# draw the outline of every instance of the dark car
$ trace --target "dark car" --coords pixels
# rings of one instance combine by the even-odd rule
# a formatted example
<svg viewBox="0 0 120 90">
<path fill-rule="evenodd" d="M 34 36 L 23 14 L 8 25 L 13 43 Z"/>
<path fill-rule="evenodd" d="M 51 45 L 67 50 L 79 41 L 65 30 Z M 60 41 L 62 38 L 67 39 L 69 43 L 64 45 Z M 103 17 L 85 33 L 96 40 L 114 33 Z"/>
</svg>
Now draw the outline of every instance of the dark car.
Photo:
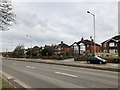
<svg viewBox="0 0 120 90">
<path fill-rule="evenodd" d="M 100 64 L 106 64 L 108 62 L 106 60 L 101 58 L 97 56 L 92 56 L 88 58 L 87 59 L 87 63 Z"/>
</svg>

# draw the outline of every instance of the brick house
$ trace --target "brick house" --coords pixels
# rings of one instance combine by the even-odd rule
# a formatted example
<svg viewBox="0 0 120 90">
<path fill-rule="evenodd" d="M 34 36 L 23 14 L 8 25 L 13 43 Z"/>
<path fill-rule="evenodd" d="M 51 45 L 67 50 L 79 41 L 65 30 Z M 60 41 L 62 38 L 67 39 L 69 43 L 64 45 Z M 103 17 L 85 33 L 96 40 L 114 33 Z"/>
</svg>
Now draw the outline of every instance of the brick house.
<svg viewBox="0 0 120 90">
<path fill-rule="evenodd" d="M 40 53 L 41 50 L 38 46 L 34 46 L 32 49 L 33 53 Z"/>
<path fill-rule="evenodd" d="M 25 57 L 30 57 L 31 55 L 31 58 L 35 58 L 39 57 L 40 53 L 42 49 L 41 47 L 35 46 L 32 48 L 24 49 L 24 53 Z"/>
<path fill-rule="evenodd" d="M 50 45 L 45 45 L 44 50 L 45 56 L 53 56 L 54 55 L 55 47 L 56 46 Z"/>
<path fill-rule="evenodd" d="M 117 35 L 101 43 L 102 45 L 102 52 L 105 53 L 113 54 L 118 55 L 120 56 L 120 35 Z"/>
<path fill-rule="evenodd" d="M 56 45 L 55 49 L 55 53 L 61 55 L 65 55 L 66 53 L 70 53 L 71 49 L 71 47 L 63 42 L 62 40 L 61 43 L 57 45 Z"/>
<path fill-rule="evenodd" d="M 94 53 L 94 44 L 93 40 L 86 40 L 88 39 L 84 40 L 82 37 L 81 40 L 79 42 L 75 42 L 71 45 L 73 49 L 75 54 L 80 54 L 78 55 L 83 54 L 87 52 L 88 53 Z M 99 44 L 95 43 L 96 53 L 102 52 L 101 51 L 101 46 Z"/>
</svg>

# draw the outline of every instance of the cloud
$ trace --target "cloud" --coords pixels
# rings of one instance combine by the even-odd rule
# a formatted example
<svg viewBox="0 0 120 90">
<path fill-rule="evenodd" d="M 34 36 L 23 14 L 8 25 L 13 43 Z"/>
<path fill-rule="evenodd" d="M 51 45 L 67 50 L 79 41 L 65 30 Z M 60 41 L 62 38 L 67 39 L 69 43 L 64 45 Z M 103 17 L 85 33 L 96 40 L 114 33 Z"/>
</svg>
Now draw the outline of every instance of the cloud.
<svg viewBox="0 0 120 90">
<path fill-rule="evenodd" d="M 11 0 L 14 2 L 118 2 L 118 0 Z"/>
<path fill-rule="evenodd" d="M 117 9 L 117 3 L 115 2 L 19 2 L 15 2 L 13 6 L 14 6 L 14 12 L 15 12 L 17 16 L 16 20 L 17 24 L 12 27 L 10 31 L 4 32 L 3 33 L 3 44 L 7 45 L 7 42 L 10 41 L 17 44 L 13 44 L 14 49 L 19 43 L 21 43 L 25 44 L 25 47 L 30 47 L 30 40 L 32 40 L 32 46 L 37 45 L 41 46 L 47 44 L 57 44 L 61 42 L 59 41 L 63 41 L 69 45 L 81 39 L 81 37 L 83 37 L 88 40 L 90 36 L 93 36 L 93 20 L 92 15 L 87 14 L 86 11 L 89 10 L 96 15 L 96 42 L 100 43 L 106 39 L 111 37 L 117 34 L 118 31 L 117 26 L 118 19 L 117 14 L 118 16 Z M 26 37 L 26 35 L 31 35 L 32 37 L 30 38 Z M 3 47 L 4 51 L 7 47 Z"/>
</svg>

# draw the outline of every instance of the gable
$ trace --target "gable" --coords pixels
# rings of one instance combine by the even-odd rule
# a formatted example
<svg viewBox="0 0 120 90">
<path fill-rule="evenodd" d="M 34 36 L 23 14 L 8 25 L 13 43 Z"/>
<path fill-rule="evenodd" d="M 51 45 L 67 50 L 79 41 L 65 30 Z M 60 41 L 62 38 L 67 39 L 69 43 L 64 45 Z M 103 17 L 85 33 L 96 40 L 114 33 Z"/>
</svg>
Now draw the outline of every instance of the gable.
<svg viewBox="0 0 120 90">
<path fill-rule="evenodd" d="M 115 36 L 107 40 L 106 40 L 100 44 L 102 44 L 112 42 L 119 42 L 120 38 L 120 35 L 116 35 L 118 36 Z"/>
</svg>

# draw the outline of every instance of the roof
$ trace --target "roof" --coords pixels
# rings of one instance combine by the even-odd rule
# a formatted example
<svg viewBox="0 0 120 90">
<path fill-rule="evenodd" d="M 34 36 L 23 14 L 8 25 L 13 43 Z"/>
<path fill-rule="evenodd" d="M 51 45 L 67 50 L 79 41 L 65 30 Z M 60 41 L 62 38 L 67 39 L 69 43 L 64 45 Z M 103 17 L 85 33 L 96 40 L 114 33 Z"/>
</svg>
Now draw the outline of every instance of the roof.
<svg viewBox="0 0 120 90">
<path fill-rule="evenodd" d="M 85 44 L 86 45 L 92 45 L 90 44 L 94 45 L 94 42 L 90 42 L 92 41 L 85 39 L 87 40 L 80 41 L 76 44 L 80 44 L 81 42 Z M 95 43 L 96 46 L 101 46 L 99 44 Z"/>
<path fill-rule="evenodd" d="M 75 46 L 73 45 L 78 43 L 76 42 L 75 42 L 71 45 L 70 46 L 70 47 Z"/>
<path fill-rule="evenodd" d="M 91 41 L 86 39 L 86 40 L 81 41 L 77 42 L 75 42 L 70 46 L 73 46 L 75 44 L 79 45 L 80 43 L 84 43 L 86 45 L 92 45 L 90 44 L 94 45 L 94 44 L 93 40 L 91 43 Z M 95 43 L 96 46 L 101 46 L 99 44 Z"/>
<path fill-rule="evenodd" d="M 110 39 L 106 40 L 103 42 L 101 44 L 109 42 L 111 39 L 110 37 Z"/>
<path fill-rule="evenodd" d="M 115 36 L 111 39 L 116 41 L 118 41 L 116 42 L 120 41 L 120 35 L 116 35 L 118 36 Z"/>
<path fill-rule="evenodd" d="M 40 48 L 38 46 L 34 46 L 33 48 Z"/>
<path fill-rule="evenodd" d="M 60 43 L 62 44 L 57 45 L 63 48 L 70 48 L 70 46 L 64 43 Z"/>
<path fill-rule="evenodd" d="M 109 39 L 104 41 L 105 42 L 101 42 L 103 43 L 101 44 L 106 43 L 112 40 L 116 42 L 120 41 L 120 35 L 117 35 Z"/>
</svg>

